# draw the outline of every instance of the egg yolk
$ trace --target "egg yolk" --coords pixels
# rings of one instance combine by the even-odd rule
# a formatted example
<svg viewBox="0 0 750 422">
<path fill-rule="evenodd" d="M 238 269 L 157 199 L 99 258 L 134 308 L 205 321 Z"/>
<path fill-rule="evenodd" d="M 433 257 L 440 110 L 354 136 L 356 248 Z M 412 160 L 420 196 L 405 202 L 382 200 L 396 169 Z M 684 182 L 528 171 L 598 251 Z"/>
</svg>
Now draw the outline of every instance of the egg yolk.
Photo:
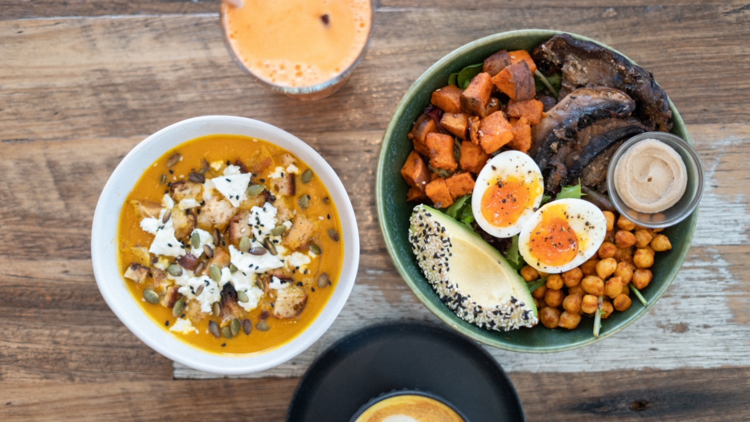
<svg viewBox="0 0 750 422">
<path fill-rule="evenodd" d="M 568 222 L 566 213 L 564 209 L 557 207 L 551 207 L 543 211 L 542 219 L 540 223 L 535 227 L 530 236 L 530 251 L 533 256 L 543 264 L 551 266 L 558 266 L 566 264 L 575 259 L 579 249 L 579 239 Z"/>
<path fill-rule="evenodd" d="M 505 180 L 498 180 L 487 188 L 482 196 L 481 207 L 482 214 L 485 218 L 492 226 L 501 228 L 508 227 L 516 223 L 523 213 L 530 205 L 532 198 L 532 193 L 531 191 L 534 187 L 520 179 L 512 177 Z"/>
</svg>

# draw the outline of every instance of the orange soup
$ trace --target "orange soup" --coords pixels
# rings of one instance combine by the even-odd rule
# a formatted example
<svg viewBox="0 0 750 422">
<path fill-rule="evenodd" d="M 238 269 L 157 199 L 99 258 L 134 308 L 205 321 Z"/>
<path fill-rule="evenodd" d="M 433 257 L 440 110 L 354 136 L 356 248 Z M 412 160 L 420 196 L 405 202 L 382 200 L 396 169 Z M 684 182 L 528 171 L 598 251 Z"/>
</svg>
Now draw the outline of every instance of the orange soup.
<svg viewBox="0 0 750 422">
<path fill-rule="evenodd" d="M 341 274 L 343 253 L 343 238 L 337 210 L 326 188 L 307 165 L 288 151 L 262 140 L 232 135 L 213 135 L 192 140 L 165 154 L 142 175 L 124 204 L 119 227 L 119 259 L 127 287 L 154 321 L 187 343 L 204 350 L 219 353 L 247 354 L 266 351 L 292 340 L 312 323 L 329 300 Z"/>
<path fill-rule="evenodd" d="M 367 43 L 370 31 L 372 11 L 370 0 L 279 0 L 275 1 L 245 0 L 240 8 L 222 4 L 224 24 L 228 42 L 240 62 L 256 76 L 272 84 L 291 87 L 305 87 L 317 85 L 332 79 L 354 64 Z"/>
</svg>

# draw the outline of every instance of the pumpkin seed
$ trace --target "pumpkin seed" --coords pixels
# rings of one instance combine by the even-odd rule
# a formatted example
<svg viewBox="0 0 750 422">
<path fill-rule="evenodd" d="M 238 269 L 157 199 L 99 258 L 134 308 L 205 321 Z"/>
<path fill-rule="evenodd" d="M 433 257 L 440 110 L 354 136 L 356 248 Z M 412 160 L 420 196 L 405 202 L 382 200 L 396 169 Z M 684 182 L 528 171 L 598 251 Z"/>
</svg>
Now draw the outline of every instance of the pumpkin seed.
<svg viewBox="0 0 750 422">
<path fill-rule="evenodd" d="M 221 332 L 224 337 L 228 339 L 230 339 L 233 337 L 231 327 L 229 326 L 225 326 L 227 327 L 222 328 Z"/>
<path fill-rule="evenodd" d="M 218 229 L 214 229 L 213 233 L 212 231 L 213 241 L 214 245 L 219 245 L 221 239 L 220 236 Z"/>
<path fill-rule="evenodd" d="M 245 236 L 243 236 L 240 241 L 239 243 L 239 247 L 240 251 L 244 252 L 248 252 L 250 250 L 252 243 L 249 237 Z"/>
<path fill-rule="evenodd" d="M 174 317 L 179 317 L 184 309 L 185 303 L 183 299 L 180 299 L 180 300 L 176 302 L 172 310 L 172 313 Z"/>
<path fill-rule="evenodd" d="M 205 285 L 203 284 L 201 284 L 196 290 L 194 294 L 196 295 L 194 296 L 199 296 L 202 292 L 204 289 Z"/>
<path fill-rule="evenodd" d="M 303 173 L 301 177 L 302 182 L 306 184 L 310 182 L 312 180 L 313 174 L 312 170 L 310 169 L 309 169 L 304 172 Z"/>
<path fill-rule="evenodd" d="M 340 238 L 339 234 L 334 228 L 328 230 L 328 234 L 331 239 L 337 242 L 341 239 Z"/>
<path fill-rule="evenodd" d="M 178 163 L 181 159 L 182 157 L 180 153 L 176 153 L 169 157 L 169 159 L 167 161 L 167 167 L 171 167 Z"/>
<path fill-rule="evenodd" d="M 235 336 L 239 334 L 241 328 L 241 324 L 239 320 L 237 319 L 233 319 L 230 326 L 232 336 Z"/>
<path fill-rule="evenodd" d="M 263 320 L 256 324 L 256 329 L 257 329 L 264 332 L 269 330 L 270 328 L 269 324 L 264 320 Z"/>
<path fill-rule="evenodd" d="M 214 254 L 214 252 L 212 248 L 208 245 L 204 245 L 203 250 L 207 257 L 209 258 L 213 258 Z"/>
<path fill-rule="evenodd" d="M 270 235 L 275 236 L 279 236 L 283 234 L 286 230 L 286 226 L 282 225 L 284 224 L 279 224 L 281 225 L 278 225 L 271 230 Z"/>
<path fill-rule="evenodd" d="M 146 289 L 143 291 L 143 295 L 146 300 L 147 301 L 152 304 L 157 304 L 159 301 L 159 295 L 154 291 L 150 289 Z"/>
<path fill-rule="evenodd" d="M 248 196 L 254 197 L 260 195 L 265 189 L 265 185 L 256 184 L 248 187 L 246 192 Z"/>
<path fill-rule="evenodd" d="M 310 200 L 310 196 L 306 194 L 304 195 L 303 195 L 298 198 L 298 202 L 299 206 L 303 209 L 307 209 L 309 206 Z"/>
<path fill-rule="evenodd" d="M 160 180 L 160 184 L 165 184 L 167 180 L 167 178 L 166 174 L 162 174 Z"/>
<path fill-rule="evenodd" d="M 179 277 L 183 274 L 183 270 L 181 266 L 177 264 L 173 263 L 168 266 L 167 271 L 169 274 L 175 277 Z"/>
<path fill-rule="evenodd" d="M 319 277 L 317 281 L 317 284 L 319 288 L 324 288 L 330 284 L 330 280 L 328 275 L 326 274 L 328 273 L 324 273 L 319 276 Z"/>
<path fill-rule="evenodd" d="M 199 262 L 194 271 L 194 274 L 200 274 L 205 268 L 206 263 L 202 261 L 200 262 Z"/>
<path fill-rule="evenodd" d="M 318 255 L 322 254 L 322 250 L 321 249 L 317 244 L 313 243 L 311 243 L 309 249 L 314 253 Z"/>
<path fill-rule="evenodd" d="M 220 283 L 221 279 L 221 271 L 219 267 L 214 264 L 210 266 L 209 271 L 210 278 L 217 283 Z"/>
<path fill-rule="evenodd" d="M 249 302 L 249 299 L 246 293 L 242 291 L 237 291 L 237 295 L 240 302 L 245 302 L 245 303 Z"/>
<path fill-rule="evenodd" d="M 237 271 L 238 271 L 238 269 L 234 264 L 230 264 L 230 271 L 233 273 Z"/>
<path fill-rule="evenodd" d="M 188 177 L 190 181 L 192 181 L 196 183 L 204 183 L 205 181 L 205 176 L 202 174 L 194 172 L 191 172 Z"/>
<path fill-rule="evenodd" d="M 218 317 L 220 314 L 221 310 L 220 306 L 218 302 L 215 302 L 212 306 L 212 313 L 213 315 Z M 217 332 L 218 334 L 218 330 L 217 328 Z M 218 326 L 217 327 L 218 329 Z"/>
<path fill-rule="evenodd" d="M 200 246 L 200 236 L 198 232 L 196 232 L 191 235 L 190 242 L 193 248 L 196 249 Z"/>
<path fill-rule="evenodd" d="M 248 319 L 244 319 L 243 324 L 243 330 L 246 335 L 249 335 L 252 331 L 252 324 L 250 320 Z"/>
<path fill-rule="evenodd" d="M 165 224 L 168 222 L 172 214 L 172 210 L 170 209 L 166 211 L 162 218 L 162 223 Z"/>
<path fill-rule="evenodd" d="M 219 324 L 215 321 L 211 320 L 210 322 L 209 320 L 209 330 L 212 335 L 217 338 L 221 338 L 221 332 L 219 326 Z"/>
<path fill-rule="evenodd" d="M 249 253 L 253 255 L 259 256 L 264 255 L 267 251 L 264 247 L 260 246 L 256 246 L 249 250 Z"/>
<path fill-rule="evenodd" d="M 273 255 L 277 255 L 277 251 L 274 244 L 273 243 L 270 239 L 271 238 L 266 238 L 264 241 L 264 245 L 269 252 Z"/>
</svg>

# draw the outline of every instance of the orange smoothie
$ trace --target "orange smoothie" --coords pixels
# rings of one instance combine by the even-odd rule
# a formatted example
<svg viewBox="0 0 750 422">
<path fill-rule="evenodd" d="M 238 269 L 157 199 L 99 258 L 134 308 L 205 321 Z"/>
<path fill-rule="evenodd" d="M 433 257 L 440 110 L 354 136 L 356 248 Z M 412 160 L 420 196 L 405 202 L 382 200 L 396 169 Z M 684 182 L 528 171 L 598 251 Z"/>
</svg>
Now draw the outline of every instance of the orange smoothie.
<svg viewBox="0 0 750 422">
<path fill-rule="evenodd" d="M 224 26 L 229 44 L 238 60 L 255 76 L 268 83 L 284 87 L 312 87 L 331 80 L 345 71 L 356 62 L 367 42 L 371 25 L 372 9 L 370 0 L 245 0 L 240 8 L 222 4 Z"/>
</svg>

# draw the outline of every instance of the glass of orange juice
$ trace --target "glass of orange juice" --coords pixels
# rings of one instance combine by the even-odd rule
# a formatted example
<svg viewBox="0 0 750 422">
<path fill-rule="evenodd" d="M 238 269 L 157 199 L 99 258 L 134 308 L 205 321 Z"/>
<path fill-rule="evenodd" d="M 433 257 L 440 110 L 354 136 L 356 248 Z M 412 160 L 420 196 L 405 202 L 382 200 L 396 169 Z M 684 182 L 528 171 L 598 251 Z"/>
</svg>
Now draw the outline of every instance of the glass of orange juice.
<svg viewBox="0 0 750 422">
<path fill-rule="evenodd" d="M 273 89 L 300 100 L 314 100 L 324 98 L 331 95 L 341 88 L 364 56 L 371 32 L 373 9 L 371 0 L 224 0 L 221 6 L 221 19 L 228 48 L 239 67 Z"/>
</svg>

